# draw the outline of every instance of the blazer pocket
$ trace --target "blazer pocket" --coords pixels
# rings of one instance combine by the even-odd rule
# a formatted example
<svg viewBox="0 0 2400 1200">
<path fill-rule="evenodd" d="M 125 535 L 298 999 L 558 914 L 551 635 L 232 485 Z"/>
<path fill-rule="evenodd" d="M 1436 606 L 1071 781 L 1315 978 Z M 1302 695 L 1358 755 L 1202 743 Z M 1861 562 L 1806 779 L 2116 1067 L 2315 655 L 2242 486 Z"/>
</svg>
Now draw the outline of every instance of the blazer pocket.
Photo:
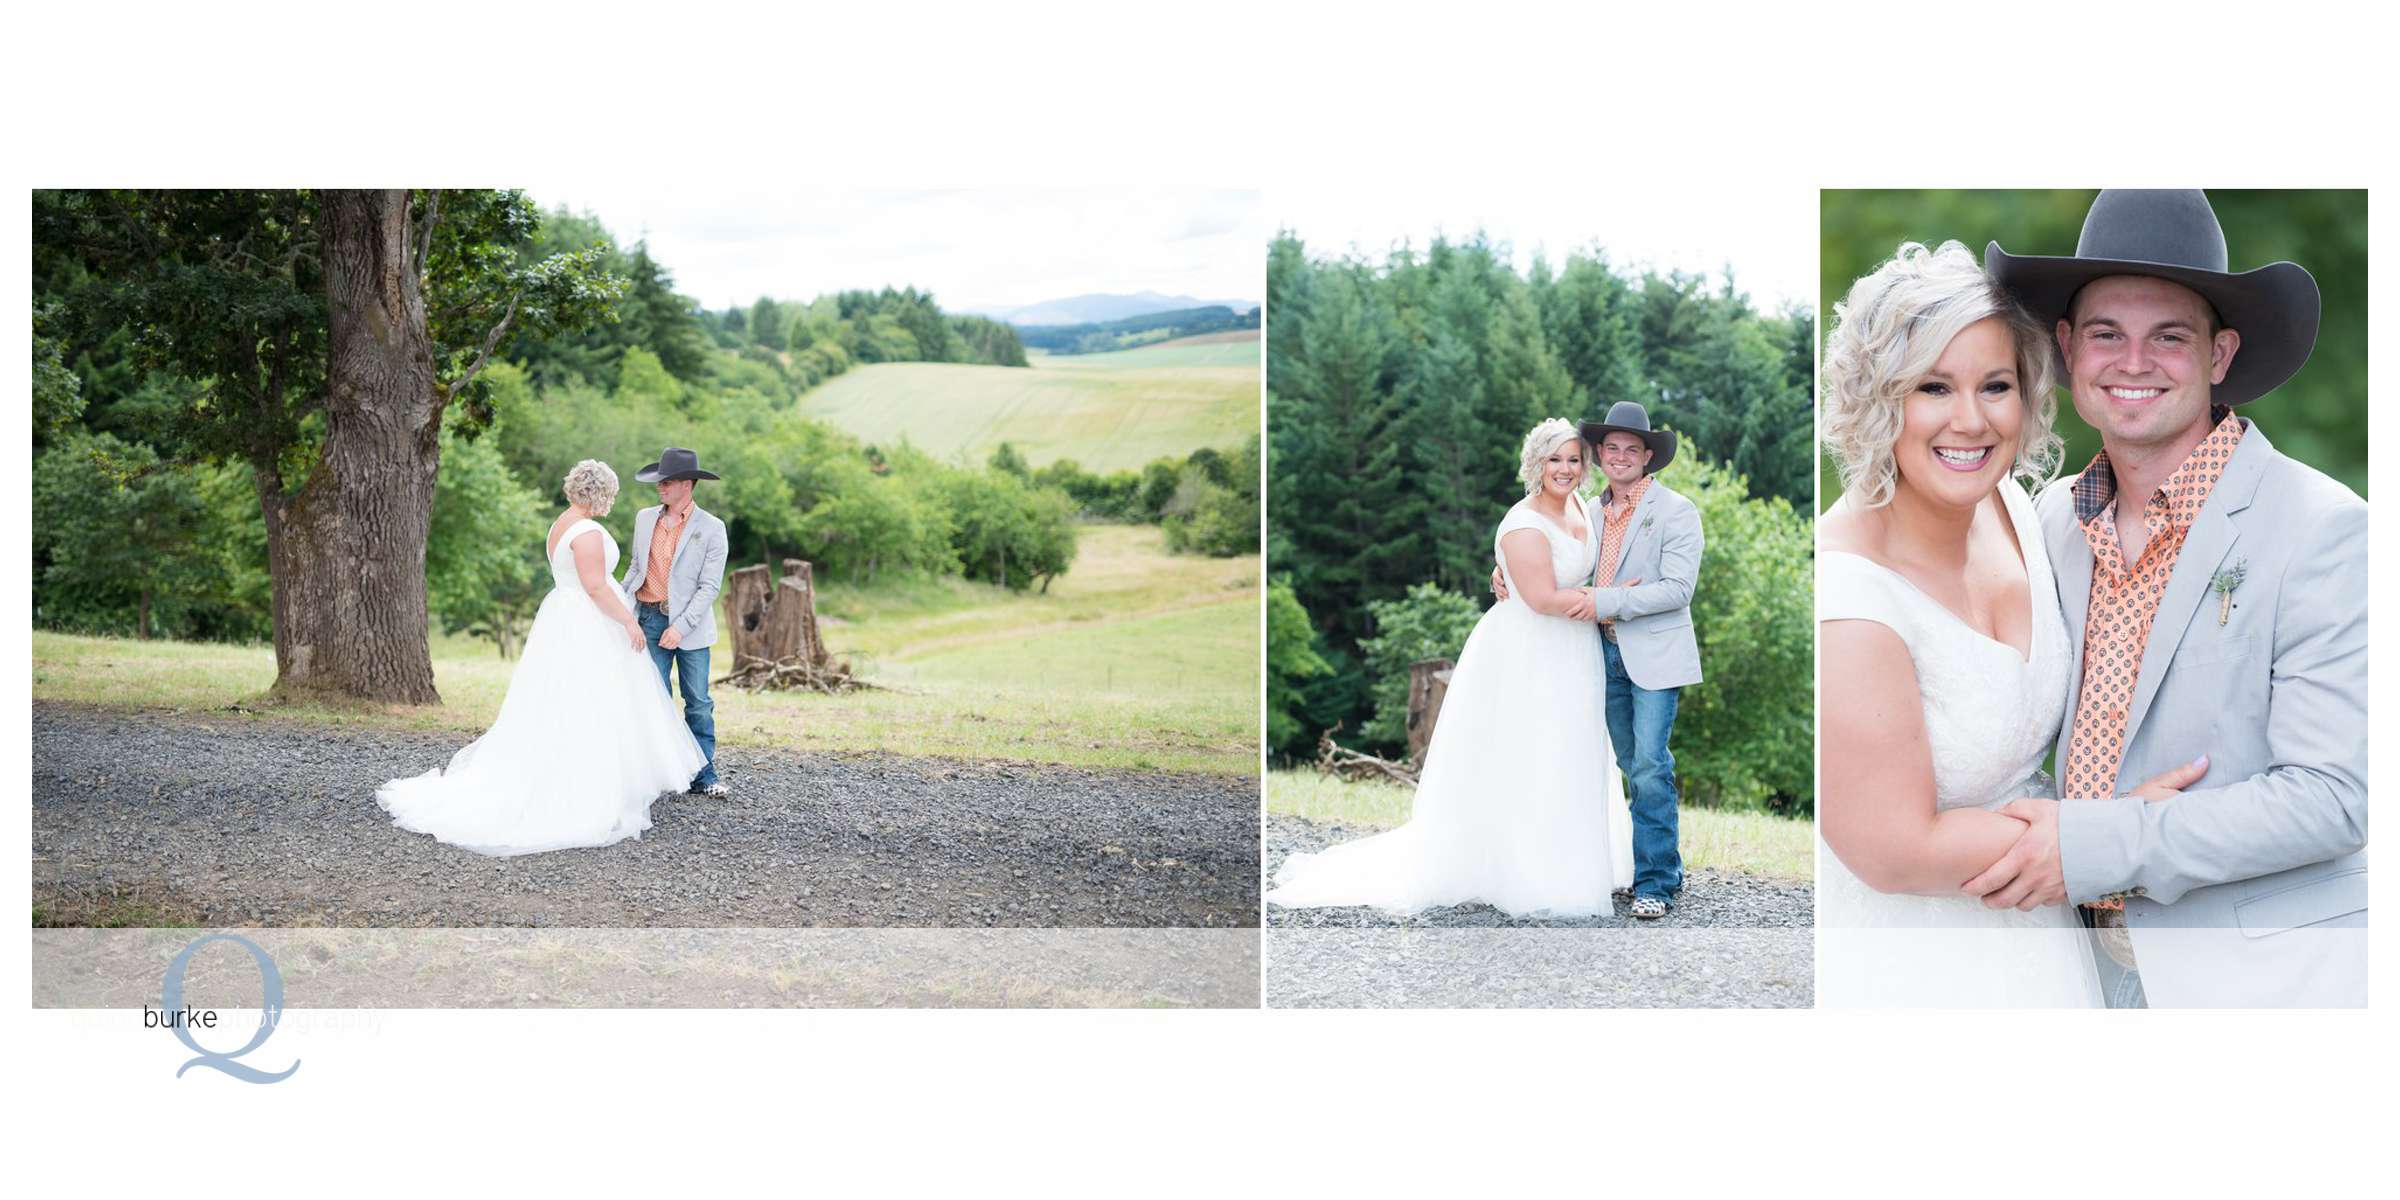
<svg viewBox="0 0 2400 1200">
<path fill-rule="evenodd" d="M 2246 938 L 2261 938 L 2363 912 L 2368 908 L 2367 869 L 2356 868 L 2331 876 L 2304 882 L 2235 902 L 2234 919 Z"/>
<path fill-rule="evenodd" d="M 2213 663 L 2237 661 L 2251 656 L 2255 639 L 2251 635 L 2222 639 L 2203 639 L 2199 644 L 2188 644 L 2177 653 L 2174 660 L 2178 665 L 2197 666 Z"/>
</svg>

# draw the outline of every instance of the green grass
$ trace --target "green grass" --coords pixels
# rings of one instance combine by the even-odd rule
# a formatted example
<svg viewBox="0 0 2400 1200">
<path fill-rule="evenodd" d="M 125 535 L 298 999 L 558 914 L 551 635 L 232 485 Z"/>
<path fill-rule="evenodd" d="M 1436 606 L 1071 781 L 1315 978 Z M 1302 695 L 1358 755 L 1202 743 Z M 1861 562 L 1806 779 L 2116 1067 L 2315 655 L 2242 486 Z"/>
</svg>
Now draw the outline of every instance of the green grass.
<svg viewBox="0 0 2400 1200">
<path fill-rule="evenodd" d="M 1054 582 L 1049 595 L 1020 594 L 952 579 L 853 589 L 828 584 L 820 593 L 825 639 L 834 652 L 854 656 L 870 680 L 896 689 L 842 695 L 717 691 L 718 738 L 730 746 L 1005 759 L 1094 767 L 1252 774 L 1258 765 L 1258 559 L 1169 556 L 1155 527 L 1088 526 L 1074 569 Z M 272 647 L 136 641 L 34 632 L 32 693 L 36 701 L 199 713 L 255 706 L 275 676 Z M 477 640 L 445 636 L 432 647 L 441 705 L 423 707 L 283 705 L 272 716 L 338 726 L 480 732 L 496 713 L 514 665 Z"/>
<path fill-rule="evenodd" d="M 1685 805 L 1677 813 L 1681 847 L 1686 869 L 1726 870 L 1800 881 L 1813 879 L 1813 831 L 1809 822 L 1753 812 L 1737 812 Z M 1309 770 L 1279 770 L 1268 773 L 1264 790 L 1268 813 L 1379 829 L 1395 827 L 1407 820 L 1413 795 L 1408 788 L 1389 783 L 1341 780 Z"/>
<path fill-rule="evenodd" d="M 1003 441 L 1011 443 L 1035 466 L 1066 457 L 1095 472 L 1138 468 L 1155 457 L 1187 455 L 1200 447 L 1237 448 L 1259 427 L 1260 374 L 1254 349 L 1239 365 L 1103 366 L 1011 368 L 955 364 L 881 364 L 856 368 L 803 395 L 799 408 L 872 444 L 896 445 L 902 438 L 944 460 L 959 454 L 980 463 Z M 1222 347 L 1186 346 L 1132 352 L 1142 354 L 1220 354 Z"/>
</svg>

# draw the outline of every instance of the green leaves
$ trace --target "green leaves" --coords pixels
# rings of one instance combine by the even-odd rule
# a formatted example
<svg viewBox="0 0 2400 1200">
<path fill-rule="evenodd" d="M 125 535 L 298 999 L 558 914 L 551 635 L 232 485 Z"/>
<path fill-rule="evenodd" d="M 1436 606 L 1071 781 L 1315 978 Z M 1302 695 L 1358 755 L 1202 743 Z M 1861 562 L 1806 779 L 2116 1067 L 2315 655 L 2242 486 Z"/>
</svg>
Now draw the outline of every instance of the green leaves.
<svg viewBox="0 0 2400 1200">
<path fill-rule="evenodd" d="M 1455 660 L 1483 613 L 1474 599 L 1427 582 L 1410 588 L 1403 599 L 1371 603 L 1367 608 L 1377 634 L 1359 642 L 1372 683 L 1373 717 L 1360 730 L 1362 738 L 1386 747 L 1405 746 L 1410 664 L 1435 657 Z"/>
<path fill-rule="evenodd" d="M 1305 698 L 1299 689 L 1309 680 L 1332 675 L 1333 667 L 1316 651 L 1314 629 L 1286 577 L 1271 579 L 1266 599 L 1267 651 L 1266 659 L 1267 733 L 1269 747 L 1278 753 L 1295 753 L 1306 749 L 1301 743 L 1309 733 L 1304 717 Z"/>
</svg>

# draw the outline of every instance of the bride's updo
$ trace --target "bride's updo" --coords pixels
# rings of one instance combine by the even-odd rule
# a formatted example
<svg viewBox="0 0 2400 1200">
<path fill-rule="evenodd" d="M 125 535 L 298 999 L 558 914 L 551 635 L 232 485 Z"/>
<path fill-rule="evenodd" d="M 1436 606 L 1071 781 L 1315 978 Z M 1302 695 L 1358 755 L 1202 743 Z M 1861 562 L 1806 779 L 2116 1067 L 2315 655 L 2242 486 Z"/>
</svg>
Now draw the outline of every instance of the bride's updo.
<svg viewBox="0 0 2400 1200">
<path fill-rule="evenodd" d="M 1526 436 L 1521 450 L 1519 479 L 1528 497 L 1540 490 L 1540 480 L 1543 466 L 1550 454 L 1566 442 L 1581 438 L 1577 426 L 1572 421 L 1553 417 L 1540 422 Z M 1584 466 L 1584 478 L 1588 478 L 1591 464 L 1591 456 L 1587 447 Z"/>
<path fill-rule="evenodd" d="M 568 472 L 563 481 L 563 490 L 568 502 L 585 506 L 596 517 L 608 515 L 619 488 L 619 479 L 607 464 L 598 460 L 585 459 L 579 462 Z"/>
<path fill-rule="evenodd" d="M 1999 317 L 2015 339 L 2019 391 L 2026 411 L 2013 471 L 2036 490 L 2056 472 L 2064 445 L 2054 428 L 2057 404 L 2051 334 L 1992 279 L 1961 242 L 1948 241 L 1931 250 L 1916 241 L 1900 244 L 1894 257 L 1854 283 L 1846 299 L 1836 304 L 1823 358 L 1821 442 L 1838 467 L 1844 492 L 1869 509 L 1889 502 L 1898 476 L 1893 449 L 1902 428 L 1904 402 L 1960 332 L 1982 319 Z"/>
</svg>

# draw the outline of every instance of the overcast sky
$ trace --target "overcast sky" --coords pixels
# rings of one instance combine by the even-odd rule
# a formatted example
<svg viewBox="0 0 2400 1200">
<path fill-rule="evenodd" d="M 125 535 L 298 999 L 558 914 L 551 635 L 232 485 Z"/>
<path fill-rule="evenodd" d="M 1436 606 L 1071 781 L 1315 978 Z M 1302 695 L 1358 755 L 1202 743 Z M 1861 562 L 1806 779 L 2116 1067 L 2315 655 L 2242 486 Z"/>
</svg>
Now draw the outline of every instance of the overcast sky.
<svg viewBox="0 0 2400 1200">
<path fill-rule="evenodd" d="M 542 184 L 524 185 L 545 211 L 561 204 L 595 213 L 625 247 L 646 236 L 653 255 L 673 273 L 677 290 L 713 309 L 749 304 L 763 294 L 802 301 L 835 290 L 909 286 L 931 291 L 947 310 L 1019 306 L 1078 294 L 1153 291 L 1212 300 L 1263 300 L 1264 248 L 1271 230 L 1257 192 L 1197 189 L 749 190 L 704 185 Z"/>
<path fill-rule="evenodd" d="M 1479 229 L 1512 245 L 1520 271 L 1540 248 L 1555 267 L 1570 251 L 1600 246 L 1614 263 L 1717 274 L 1730 263 L 1737 285 L 1764 311 L 1776 311 L 1787 299 L 1814 308 L 1817 283 L 1818 210 L 1816 189 L 1799 187 L 1711 190 L 1678 186 L 1671 176 L 1641 177 L 1623 187 L 1463 186 L 1448 194 L 1417 187 L 1383 190 L 1274 188 L 1266 195 L 1270 223 L 1299 235 L 1313 255 L 1339 254 L 1355 245 L 1375 261 L 1402 239 L 1423 247 L 1436 232 L 1461 240 Z"/>
</svg>

